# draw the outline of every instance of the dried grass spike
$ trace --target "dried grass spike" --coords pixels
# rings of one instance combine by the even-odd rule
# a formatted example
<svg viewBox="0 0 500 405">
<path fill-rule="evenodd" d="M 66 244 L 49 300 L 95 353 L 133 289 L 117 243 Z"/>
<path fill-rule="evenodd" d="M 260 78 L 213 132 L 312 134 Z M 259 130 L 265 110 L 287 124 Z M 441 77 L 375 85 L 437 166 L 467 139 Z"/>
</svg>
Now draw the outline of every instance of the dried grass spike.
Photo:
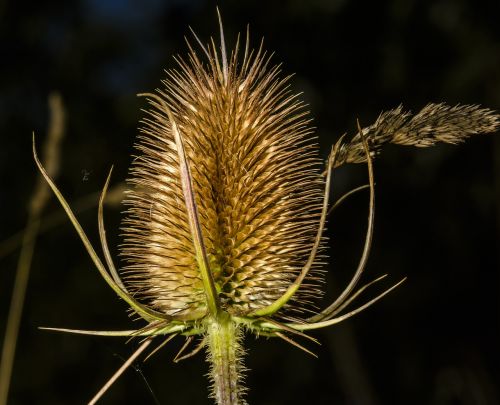
<svg viewBox="0 0 500 405">
<path fill-rule="evenodd" d="M 495 114 L 492 110 L 474 105 L 457 105 L 452 107 L 442 103 L 437 104 L 429 103 L 419 113 L 413 116 L 410 112 L 404 112 L 402 106 L 381 114 L 373 125 L 363 128 L 362 131 L 369 145 L 371 153 L 374 155 L 378 153 L 383 145 L 389 143 L 408 146 L 428 147 L 440 142 L 452 144 L 460 143 L 470 136 L 477 134 L 495 132 L 500 126 L 499 115 Z M 348 143 L 342 147 L 336 166 L 346 163 L 359 163 L 366 162 L 366 155 L 363 150 L 362 141 L 359 133 Z"/>
</svg>

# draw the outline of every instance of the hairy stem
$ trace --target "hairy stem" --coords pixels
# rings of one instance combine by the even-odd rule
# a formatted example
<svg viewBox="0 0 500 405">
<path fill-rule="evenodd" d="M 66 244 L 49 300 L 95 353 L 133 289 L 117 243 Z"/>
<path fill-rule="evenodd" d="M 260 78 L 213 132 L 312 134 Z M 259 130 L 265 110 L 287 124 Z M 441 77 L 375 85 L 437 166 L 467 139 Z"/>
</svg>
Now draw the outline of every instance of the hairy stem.
<svg viewBox="0 0 500 405">
<path fill-rule="evenodd" d="M 208 360 L 210 363 L 210 377 L 212 381 L 212 396 L 215 398 L 217 405 L 242 405 L 247 403 L 243 399 L 245 389 L 240 385 L 242 376 L 245 369 L 242 363 L 241 358 L 243 354 L 243 350 L 240 343 L 243 336 L 240 326 L 234 323 L 227 314 L 223 314 L 212 320 L 211 320 L 207 330 L 208 346 Z"/>
</svg>

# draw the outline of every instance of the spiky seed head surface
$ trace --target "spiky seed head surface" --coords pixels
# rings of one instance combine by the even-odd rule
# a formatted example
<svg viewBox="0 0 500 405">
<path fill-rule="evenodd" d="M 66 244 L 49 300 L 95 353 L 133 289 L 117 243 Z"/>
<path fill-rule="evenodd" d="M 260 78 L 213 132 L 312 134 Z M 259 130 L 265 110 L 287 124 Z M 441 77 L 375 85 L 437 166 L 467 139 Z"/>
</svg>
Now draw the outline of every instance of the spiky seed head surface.
<svg viewBox="0 0 500 405">
<path fill-rule="evenodd" d="M 205 52 L 208 61 L 202 61 L 191 48 L 186 60 L 178 58 L 179 69 L 168 71 L 162 89 L 149 99 L 150 108 L 143 123 L 136 147 L 138 153 L 130 172 L 126 217 L 123 223 L 124 241 L 122 251 L 126 264 L 123 270 L 128 288 L 138 298 L 166 314 L 187 319 L 197 319 L 206 313 L 205 297 L 191 237 L 181 184 L 178 153 L 165 105 L 171 110 L 184 142 L 191 173 L 203 236 L 217 290 L 224 309 L 230 313 L 240 315 L 269 305 L 281 296 L 297 276 L 306 261 L 315 239 L 321 210 L 323 180 L 320 174 L 320 162 L 308 115 L 300 101 L 288 91 L 288 80 L 279 78 L 279 67 L 270 67 L 270 59 L 261 49 L 255 54 L 246 49 L 240 64 L 237 49 L 231 56 L 225 74 L 219 60 L 217 49 L 213 46 Z M 321 294 L 317 286 L 318 262 L 294 300 L 306 301 Z"/>
</svg>

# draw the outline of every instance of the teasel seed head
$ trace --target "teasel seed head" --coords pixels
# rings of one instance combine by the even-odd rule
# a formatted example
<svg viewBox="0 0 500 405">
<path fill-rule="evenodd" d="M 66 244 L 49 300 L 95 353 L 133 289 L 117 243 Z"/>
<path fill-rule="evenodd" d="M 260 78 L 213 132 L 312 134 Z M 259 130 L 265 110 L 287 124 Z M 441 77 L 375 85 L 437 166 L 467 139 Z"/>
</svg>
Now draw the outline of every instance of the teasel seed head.
<svg viewBox="0 0 500 405">
<path fill-rule="evenodd" d="M 125 203 L 128 207 L 123 224 L 124 240 L 122 254 L 126 261 L 124 269 L 126 287 L 139 299 L 160 312 L 177 318 L 192 319 L 203 317 L 208 310 L 190 230 L 187 210 L 183 195 L 179 154 L 167 109 L 171 112 L 183 141 L 208 260 L 222 308 L 232 314 L 241 316 L 269 305 L 280 297 L 297 277 L 307 259 L 315 240 L 322 202 L 324 180 L 321 176 L 320 161 L 308 115 L 303 105 L 288 89 L 288 79 L 279 79 L 279 66 L 271 67 L 270 58 L 261 49 L 255 54 L 248 52 L 248 44 L 240 65 L 236 49 L 223 70 L 215 45 L 207 50 L 208 61 L 203 63 L 192 49 L 186 60 L 178 58 L 179 69 L 168 71 L 162 87 L 149 101 L 150 107 L 143 122 L 129 181 L 132 187 Z M 317 282 L 319 264 L 316 260 L 295 303 L 320 295 Z"/>
<path fill-rule="evenodd" d="M 146 349 L 154 336 L 169 335 L 165 343 L 180 333 L 188 338 L 174 361 L 186 358 L 206 347 L 211 368 L 212 394 L 218 404 L 244 404 L 242 331 L 247 330 L 259 336 L 278 337 L 314 355 L 290 336 L 317 340 L 303 333 L 336 324 L 362 311 L 401 284 L 404 279 L 355 309 L 345 311 L 366 289 L 387 276 L 383 276 L 357 288 L 367 262 L 372 242 L 375 204 L 373 159 L 385 143 L 425 147 L 438 143 L 457 143 L 474 134 L 493 132 L 499 128 L 499 116 L 489 109 L 466 105 L 429 104 L 414 116 L 399 107 L 381 114 L 375 124 L 364 128 L 358 123 L 357 134 L 348 142 L 343 137 L 333 146 L 323 174 L 309 116 L 302 103 L 288 89 L 288 78 L 279 79 L 280 68 L 273 65 L 261 46 L 257 52 L 249 51 L 248 31 L 243 57 L 239 57 L 238 42 L 233 53 L 227 58 L 221 20 L 219 15 L 221 42 L 219 51 L 213 40 L 207 48 L 195 37 L 205 56 L 204 62 L 191 47 L 187 59 L 177 58 L 179 69 L 168 71 L 162 87 L 148 97 L 149 105 L 136 146 L 137 154 L 130 173 L 126 215 L 122 225 L 124 241 L 120 251 L 126 264 L 121 271 L 123 281 L 113 263 L 106 241 L 103 216 L 103 204 L 110 178 L 106 182 L 99 203 L 99 232 L 106 265 L 102 262 L 68 204 L 39 161 L 33 144 L 35 160 L 42 174 L 63 206 L 98 270 L 108 285 L 148 324 L 136 331 L 88 331 L 51 328 L 46 329 L 95 335 L 141 337 L 146 339 L 131 357 L 89 403 L 93 405 L 130 363 Z M 363 252 L 351 280 L 339 296 L 325 309 L 305 316 L 321 293 L 319 286 L 325 241 L 323 235 L 328 212 L 333 169 L 345 163 L 367 163 L 370 190 L 368 224 Z M 190 354 L 182 354 L 196 335 L 202 337 L 198 345 Z"/>
</svg>

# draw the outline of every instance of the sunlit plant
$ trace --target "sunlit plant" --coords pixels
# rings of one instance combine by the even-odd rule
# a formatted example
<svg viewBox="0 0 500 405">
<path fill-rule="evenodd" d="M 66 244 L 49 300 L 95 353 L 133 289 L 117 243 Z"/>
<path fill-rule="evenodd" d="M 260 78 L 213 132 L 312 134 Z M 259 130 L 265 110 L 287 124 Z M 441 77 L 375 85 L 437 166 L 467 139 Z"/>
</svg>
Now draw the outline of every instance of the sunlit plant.
<svg viewBox="0 0 500 405">
<path fill-rule="evenodd" d="M 451 107 L 444 104 L 429 104 L 414 116 L 399 108 L 382 113 L 373 125 L 363 128 L 358 125 L 357 134 L 348 141 L 343 137 L 334 145 L 323 169 L 307 110 L 289 88 L 289 78 L 281 79 L 279 66 L 273 66 L 261 43 L 257 51 L 250 50 L 248 31 L 242 51 L 238 39 L 234 51 L 227 55 L 222 27 L 220 22 L 220 48 L 212 41 L 207 47 L 194 35 L 202 54 L 202 59 L 190 45 L 187 58 L 177 58 L 178 69 L 168 71 L 162 88 L 146 96 L 150 106 L 143 121 L 136 146 L 137 154 L 130 171 L 129 188 L 125 202 L 127 211 L 122 223 L 124 241 L 121 250 L 125 266 L 117 270 L 107 247 L 103 217 L 103 203 L 110 178 L 106 182 L 99 202 L 98 217 L 99 231 L 105 261 L 99 257 L 69 206 L 34 154 L 37 165 L 64 208 L 104 280 L 145 324 L 133 331 L 89 331 L 47 328 L 55 330 L 98 335 L 146 338 L 133 355 L 89 403 L 95 403 L 120 374 L 159 336 L 167 337 L 148 357 L 173 337 L 181 335 L 188 339 L 175 360 L 182 360 L 205 348 L 210 365 L 211 393 L 217 404 L 243 404 L 246 389 L 242 386 L 243 364 L 243 337 L 245 333 L 279 338 L 314 354 L 296 340 L 303 338 L 316 341 L 305 332 L 333 325 L 358 313 L 399 285 L 401 281 L 359 307 L 348 310 L 350 305 L 367 287 L 385 276 L 358 287 L 369 254 L 373 231 L 375 193 L 372 160 L 384 143 L 427 147 L 437 142 L 458 143 L 472 134 L 491 132 L 498 128 L 498 117 L 490 110 L 468 105 Z M 317 312 L 315 306 L 321 296 L 322 264 L 326 242 L 322 235 L 329 210 L 332 170 L 346 163 L 367 163 L 370 190 L 368 224 L 363 253 L 356 271 L 344 291 L 327 307 Z M 184 352 L 197 339 L 190 352 Z"/>
</svg>

